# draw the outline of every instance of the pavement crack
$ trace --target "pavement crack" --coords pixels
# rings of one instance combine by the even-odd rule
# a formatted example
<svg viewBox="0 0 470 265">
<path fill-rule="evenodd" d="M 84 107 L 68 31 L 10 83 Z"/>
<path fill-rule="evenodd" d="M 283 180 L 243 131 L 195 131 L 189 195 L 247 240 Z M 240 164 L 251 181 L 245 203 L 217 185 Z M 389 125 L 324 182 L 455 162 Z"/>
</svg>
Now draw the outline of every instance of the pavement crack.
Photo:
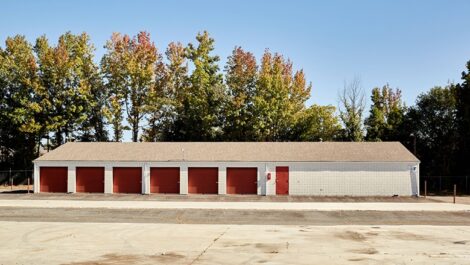
<svg viewBox="0 0 470 265">
<path fill-rule="evenodd" d="M 227 227 L 224 231 L 213 240 L 198 256 L 188 264 L 191 265 L 193 264 L 200 259 L 200 257 L 206 253 L 222 236 L 226 234 L 226 233 L 230 228 L 231 227 Z"/>
</svg>

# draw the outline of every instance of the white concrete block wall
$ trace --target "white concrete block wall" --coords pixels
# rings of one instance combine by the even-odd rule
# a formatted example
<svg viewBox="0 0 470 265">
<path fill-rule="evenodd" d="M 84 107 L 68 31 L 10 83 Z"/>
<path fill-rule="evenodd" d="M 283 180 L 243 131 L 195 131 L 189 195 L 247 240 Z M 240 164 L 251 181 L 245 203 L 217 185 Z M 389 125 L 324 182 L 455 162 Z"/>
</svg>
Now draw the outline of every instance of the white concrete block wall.
<svg viewBox="0 0 470 265">
<path fill-rule="evenodd" d="M 265 172 L 264 167 L 265 166 L 259 165 L 257 167 L 257 194 L 260 195 L 265 195 L 266 193 L 266 184 L 267 184 L 264 172 Z"/>
<path fill-rule="evenodd" d="M 143 167 L 142 174 L 142 193 L 145 194 L 150 194 L 150 168 L 148 163 L 145 163 Z"/>
<path fill-rule="evenodd" d="M 264 168 L 263 172 L 266 178 L 269 173 L 271 175 L 271 179 L 270 180 L 266 180 L 266 190 L 265 195 L 276 195 L 276 179 L 275 164 L 269 163 L 265 163 L 263 167 L 265 167 Z"/>
<path fill-rule="evenodd" d="M 104 187 L 104 193 L 108 194 L 112 194 L 113 192 L 113 169 L 112 165 L 109 165 L 109 164 L 105 166 L 105 171 L 104 182 L 105 180 Z"/>
<path fill-rule="evenodd" d="M 75 193 L 76 191 L 76 166 L 74 165 L 70 165 L 69 167 L 68 165 L 67 186 L 67 192 L 70 193 Z"/>
<path fill-rule="evenodd" d="M 187 195 L 188 193 L 188 166 L 186 165 L 182 165 L 180 168 L 180 194 Z"/>
<path fill-rule="evenodd" d="M 395 195 L 408 196 L 413 195 L 419 182 L 417 178 L 414 183 L 411 177 L 411 168 L 416 165 L 408 163 L 331 163 L 298 163 L 289 165 L 289 194 L 294 195 L 340 196 L 391 196 Z"/>
<path fill-rule="evenodd" d="M 34 176 L 33 185 L 33 192 L 35 193 L 39 193 L 40 191 L 40 168 L 38 164 L 36 163 L 34 163 L 34 167 L 33 178 Z"/>
<path fill-rule="evenodd" d="M 227 194 L 226 188 L 227 182 L 227 167 L 225 166 L 221 166 L 219 167 L 218 168 L 218 194 L 223 195 Z"/>
<path fill-rule="evenodd" d="M 419 165 L 415 164 L 417 165 L 411 165 L 411 183 L 416 183 L 416 186 L 412 187 L 412 193 L 418 196 L 420 195 L 420 188 L 419 175 L 420 177 L 419 169 Z"/>
</svg>

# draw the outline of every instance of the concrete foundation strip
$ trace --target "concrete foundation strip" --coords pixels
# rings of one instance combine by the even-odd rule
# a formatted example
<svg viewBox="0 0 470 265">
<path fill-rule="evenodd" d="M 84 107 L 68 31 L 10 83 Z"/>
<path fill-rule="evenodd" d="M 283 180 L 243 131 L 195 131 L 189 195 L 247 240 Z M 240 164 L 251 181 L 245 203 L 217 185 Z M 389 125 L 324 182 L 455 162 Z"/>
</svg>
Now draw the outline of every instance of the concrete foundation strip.
<svg viewBox="0 0 470 265">
<path fill-rule="evenodd" d="M 149 201 L 88 201 L 66 200 L 0 200 L 0 207 L 57 208 L 95 208 L 118 209 L 210 209 L 233 210 L 277 210 L 314 211 L 408 211 L 447 212 L 470 212 L 470 205 L 464 204 L 438 203 L 376 203 L 372 202 L 350 203 L 318 202 L 202 202 Z"/>
</svg>

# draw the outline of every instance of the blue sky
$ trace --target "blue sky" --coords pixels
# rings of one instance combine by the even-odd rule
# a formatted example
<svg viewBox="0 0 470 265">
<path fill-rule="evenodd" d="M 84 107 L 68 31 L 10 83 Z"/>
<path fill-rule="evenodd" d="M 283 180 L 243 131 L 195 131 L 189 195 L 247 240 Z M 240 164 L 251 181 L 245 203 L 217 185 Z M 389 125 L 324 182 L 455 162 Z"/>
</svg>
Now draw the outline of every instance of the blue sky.
<svg viewBox="0 0 470 265">
<path fill-rule="evenodd" d="M 415 0 L 411 1 L 397 0 L 382 1 L 374 0 L 286 1 L 267 0 L 235 1 L 186 0 L 174 1 L 93 1 L 89 0 L 73 1 L 2 1 L 0 20 L 0 41 L 3 48 L 6 36 L 22 34 L 32 41 L 43 33 L 55 42 L 60 34 L 70 30 L 74 33 L 89 32 L 95 46 L 98 59 L 104 52 L 103 46 L 113 31 L 133 35 L 142 30 L 148 31 L 161 52 L 170 41 L 193 42 L 198 31 L 207 30 L 216 40 L 216 53 L 222 58 L 221 67 L 236 45 L 253 52 L 259 59 L 265 48 L 281 53 L 293 60 L 295 69 L 303 68 L 313 86 L 311 103 L 337 105 L 337 94 L 344 81 L 359 76 L 367 93 L 375 86 L 381 86 L 387 83 L 402 90 L 406 105 L 412 105 L 417 95 L 436 85 L 446 85 L 449 81 L 459 82 L 461 73 L 470 57 L 470 0 Z"/>
</svg>

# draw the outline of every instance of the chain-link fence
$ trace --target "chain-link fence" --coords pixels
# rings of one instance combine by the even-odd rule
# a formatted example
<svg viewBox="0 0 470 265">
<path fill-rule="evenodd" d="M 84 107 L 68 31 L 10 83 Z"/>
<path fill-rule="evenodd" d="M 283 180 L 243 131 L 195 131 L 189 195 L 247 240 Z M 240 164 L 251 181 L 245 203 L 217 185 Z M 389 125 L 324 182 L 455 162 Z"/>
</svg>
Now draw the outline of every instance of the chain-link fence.
<svg viewBox="0 0 470 265">
<path fill-rule="evenodd" d="M 425 195 L 425 191 L 429 195 L 452 195 L 454 191 L 454 185 L 456 185 L 456 191 L 457 195 L 470 195 L 470 176 L 420 176 L 420 183 L 421 195 Z"/>
<path fill-rule="evenodd" d="M 33 170 L 0 170 L 0 192 L 6 192 L 10 191 L 17 192 L 32 192 L 33 186 Z"/>
</svg>

